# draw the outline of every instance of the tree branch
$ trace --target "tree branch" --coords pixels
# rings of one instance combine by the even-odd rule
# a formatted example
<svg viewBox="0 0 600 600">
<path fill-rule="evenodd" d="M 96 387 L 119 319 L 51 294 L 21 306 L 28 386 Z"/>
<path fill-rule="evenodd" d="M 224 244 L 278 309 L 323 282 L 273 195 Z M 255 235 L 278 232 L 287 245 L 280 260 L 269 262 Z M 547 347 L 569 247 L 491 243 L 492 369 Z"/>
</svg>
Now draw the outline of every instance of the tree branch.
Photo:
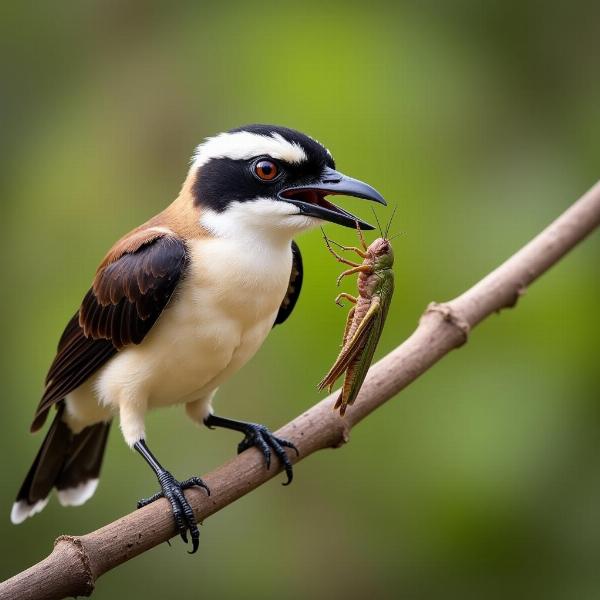
<svg viewBox="0 0 600 600">
<path fill-rule="evenodd" d="M 295 443 L 301 453 L 299 459 L 291 454 L 291 459 L 296 462 L 321 449 L 340 446 L 347 441 L 351 428 L 409 384 L 451 350 L 465 343 L 471 329 L 486 317 L 504 308 L 513 307 L 528 286 L 596 228 L 600 225 L 600 181 L 540 234 L 499 267 L 457 298 L 443 304 L 431 303 L 425 311 L 416 330 L 407 340 L 371 368 L 356 403 L 343 419 L 332 409 L 338 392 L 332 394 L 280 429 L 276 434 Z M 0 585 L 0 600 L 51 600 L 74 596 L 90 596 L 97 578 L 108 571 L 174 536 L 176 532 L 168 501 L 160 500 L 84 536 L 61 536 L 56 540 L 53 552 L 45 559 Z M 204 478 L 212 491 L 210 498 L 197 489 L 186 492 L 198 520 L 202 521 L 278 474 L 276 467 L 267 472 L 261 453 L 252 448 L 212 472 Z"/>
</svg>

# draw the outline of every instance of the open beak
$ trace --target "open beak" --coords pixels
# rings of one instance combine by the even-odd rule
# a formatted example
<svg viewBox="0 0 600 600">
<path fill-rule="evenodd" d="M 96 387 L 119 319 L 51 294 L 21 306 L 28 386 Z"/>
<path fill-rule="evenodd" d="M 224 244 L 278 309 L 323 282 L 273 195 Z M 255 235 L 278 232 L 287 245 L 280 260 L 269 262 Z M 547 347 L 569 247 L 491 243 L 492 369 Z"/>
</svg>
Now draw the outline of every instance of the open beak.
<svg viewBox="0 0 600 600">
<path fill-rule="evenodd" d="M 371 230 L 375 228 L 371 225 L 362 221 L 352 214 L 325 200 L 325 196 L 332 195 L 346 195 L 373 201 L 386 205 L 384 198 L 372 187 L 365 183 L 347 176 L 333 169 L 326 167 L 319 181 L 310 185 L 285 188 L 279 194 L 280 199 L 299 207 L 301 214 L 314 217 L 355 229 L 357 222 L 362 230 Z"/>
</svg>

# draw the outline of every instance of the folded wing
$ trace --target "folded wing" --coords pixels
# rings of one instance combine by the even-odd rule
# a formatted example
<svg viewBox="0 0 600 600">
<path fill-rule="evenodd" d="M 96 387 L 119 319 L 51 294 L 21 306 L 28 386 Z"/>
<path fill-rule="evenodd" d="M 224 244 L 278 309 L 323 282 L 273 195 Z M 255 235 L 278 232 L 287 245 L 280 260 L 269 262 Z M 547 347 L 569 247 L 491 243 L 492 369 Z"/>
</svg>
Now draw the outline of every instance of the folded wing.
<svg viewBox="0 0 600 600">
<path fill-rule="evenodd" d="M 184 241 L 170 231 L 149 229 L 135 232 L 118 243 L 105 259 L 98 270 L 92 287 L 85 297 L 79 311 L 68 324 L 59 343 L 57 354 L 47 376 L 45 390 L 30 430 L 35 431 L 43 425 L 51 406 L 61 401 L 70 393 L 80 386 L 120 350 L 131 344 L 140 344 L 168 305 L 187 268 L 188 256 Z"/>
</svg>

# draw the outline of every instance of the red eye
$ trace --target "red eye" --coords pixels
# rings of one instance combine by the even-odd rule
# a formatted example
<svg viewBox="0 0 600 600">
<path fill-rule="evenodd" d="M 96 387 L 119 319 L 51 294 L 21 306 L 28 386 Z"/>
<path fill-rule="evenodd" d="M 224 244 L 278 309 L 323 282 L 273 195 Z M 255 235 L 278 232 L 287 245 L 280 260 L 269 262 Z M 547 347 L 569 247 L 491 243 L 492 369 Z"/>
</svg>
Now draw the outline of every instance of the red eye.
<svg viewBox="0 0 600 600">
<path fill-rule="evenodd" d="M 259 160 L 255 165 L 254 169 L 256 174 L 259 179 L 266 181 L 271 181 L 277 176 L 279 171 L 277 166 L 274 162 L 267 160 Z"/>
</svg>

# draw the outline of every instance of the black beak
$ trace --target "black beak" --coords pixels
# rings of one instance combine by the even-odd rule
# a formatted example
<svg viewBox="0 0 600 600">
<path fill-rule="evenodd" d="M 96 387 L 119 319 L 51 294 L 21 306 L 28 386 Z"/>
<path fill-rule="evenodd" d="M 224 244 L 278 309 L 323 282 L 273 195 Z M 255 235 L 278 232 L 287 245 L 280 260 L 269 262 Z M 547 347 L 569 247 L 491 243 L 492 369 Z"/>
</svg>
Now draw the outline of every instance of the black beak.
<svg viewBox="0 0 600 600">
<path fill-rule="evenodd" d="M 290 187 L 282 190 L 279 194 L 280 199 L 299 207 L 301 214 L 314 217 L 355 229 L 357 222 L 362 230 L 371 230 L 375 228 L 371 225 L 362 221 L 350 213 L 325 200 L 326 195 L 346 195 L 373 201 L 386 205 L 384 198 L 372 187 L 365 183 L 347 176 L 327 166 L 318 182 L 304 186 Z"/>
</svg>

